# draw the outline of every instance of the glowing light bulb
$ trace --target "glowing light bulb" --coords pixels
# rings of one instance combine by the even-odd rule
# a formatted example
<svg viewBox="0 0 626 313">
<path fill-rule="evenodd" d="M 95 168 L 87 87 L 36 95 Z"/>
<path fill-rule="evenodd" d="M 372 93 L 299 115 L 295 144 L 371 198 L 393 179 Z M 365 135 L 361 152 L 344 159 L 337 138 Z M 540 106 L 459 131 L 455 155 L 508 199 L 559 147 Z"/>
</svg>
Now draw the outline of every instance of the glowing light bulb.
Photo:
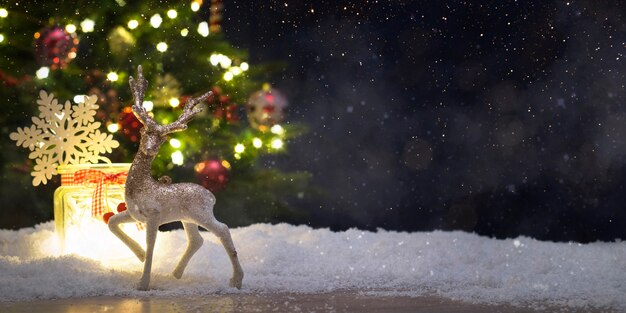
<svg viewBox="0 0 626 313">
<path fill-rule="evenodd" d="M 173 19 L 177 17 L 177 11 L 173 9 L 171 9 L 167 11 L 167 16 L 171 19 Z"/>
<path fill-rule="evenodd" d="M 222 160 L 221 162 L 222 166 L 223 166 L 228 169 L 232 168 L 231 167 L 230 163 L 226 160 Z"/>
<path fill-rule="evenodd" d="M 80 24 L 82 31 L 86 33 L 91 32 L 93 32 L 95 27 L 95 23 L 93 20 L 89 19 L 84 19 Z"/>
<path fill-rule="evenodd" d="M 276 138 L 271 141 L 271 147 L 275 149 L 280 149 L 282 148 L 284 144 L 282 139 L 278 138 Z"/>
<path fill-rule="evenodd" d="M 68 33 L 75 33 L 77 29 L 77 27 L 73 24 L 67 24 L 65 28 Z"/>
<path fill-rule="evenodd" d="M 115 72 L 109 72 L 107 75 L 107 79 L 110 81 L 114 82 L 118 80 L 119 78 L 118 74 Z"/>
<path fill-rule="evenodd" d="M 233 75 L 237 76 L 238 75 L 242 73 L 242 71 L 240 67 L 234 66 L 229 69 L 229 71 L 233 73 Z"/>
<path fill-rule="evenodd" d="M 242 69 L 240 70 L 247 71 L 249 68 L 249 64 L 246 62 L 242 62 L 239 67 Z"/>
<path fill-rule="evenodd" d="M 241 159 L 241 155 L 236 153 L 237 154 L 234 154 L 235 159 L 237 159 L 237 160 Z"/>
<path fill-rule="evenodd" d="M 193 12 L 197 12 L 200 8 L 200 3 L 196 1 L 195 1 L 191 3 L 191 9 Z"/>
<path fill-rule="evenodd" d="M 220 55 L 220 59 L 219 62 L 221 67 L 226 69 L 230 67 L 232 63 L 232 60 L 228 57 L 224 55 Z"/>
<path fill-rule="evenodd" d="M 163 20 L 161 16 L 158 14 L 154 14 L 150 19 L 150 23 L 153 28 L 159 28 Z"/>
<path fill-rule="evenodd" d="M 168 48 L 168 45 L 164 42 L 160 42 L 156 45 L 156 49 L 161 52 L 165 52 Z"/>
<path fill-rule="evenodd" d="M 85 97 L 85 95 L 75 95 L 73 99 L 75 103 L 84 103 Z"/>
<path fill-rule="evenodd" d="M 127 25 L 130 30 L 134 29 L 138 27 L 139 23 L 138 21 L 133 19 L 134 20 L 130 20 Z"/>
<path fill-rule="evenodd" d="M 244 152 L 245 150 L 245 146 L 241 143 L 239 143 L 235 145 L 234 149 L 235 153 L 240 154 Z"/>
<path fill-rule="evenodd" d="M 169 101 L 170 106 L 174 107 L 178 107 L 180 104 L 180 102 L 178 98 L 171 98 Z"/>
<path fill-rule="evenodd" d="M 0 17 L 2 18 L 6 18 L 8 15 L 8 11 L 4 8 L 0 8 Z"/>
<path fill-rule="evenodd" d="M 183 155 L 181 151 L 176 151 L 171 154 L 172 163 L 176 165 L 183 165 L 184 159 Z"/>
<path fill-rule="evenodd" d="M 154 105 L 152 101 L 144 101 L 142 105 L 148 112 L 153 110 Z"/>
<path fill-rule="evenodd" d="M 202 170 L 206 167 L 205 163 L 201 162 L 202 163 L 198 163 L 194 166 L 194 170 L 198 173 L 202 172 Z"/>
<path fill-rule="evenodd" d="M 197 30 L 200 35 L 204 37 L 207 37 L 209 34 L 209 27 L 207 22 L 205 21 L 198 24 L 198 28 Z"/>
<path fill-rule="evenodd" d="M 263 144 L 262 140 L 259 138 L 254 138 L 252 142 L 253 146 L 256 148 L 261 148 Z"/>
<path fill-rule="evenodd" d="M 4 42 L 5 37 L 4 36 L 3 34 L 0 34 L 0 43 Z"/>
<path fill-rule="evenodd" d="M 183 28 L 185 29 L 182 29 L 180 33 L 182 35 L 180 36 L 186 37 L 188 35 L 189 31 L 187 28 Z"/>
<path fill-rule="evenodd" d="M 221 55 L 216 54 L 212 54 L 209 59 L 210 62 L 213 66 L 217 66 L 219 64 L 220 56 Z"/>
<path fill-rule="evenodd" d="M 48 67 L 41 67 L 40 69 L 36 71 L 36 77 L 40 79 L 44 79 L 48 77 L 50 70 Z"/>
<path fill-rule="evenodd" d="M 112 123 L 108 125 L 107 126 L 107 130 L 112 133 L 114 133 L 118 131 L 120 127 L 121 126 L 117 123 Z"/>
<path fill-rule="evenodd" d="M 170 138 L 169 144 L 174 148 L 179 148 L 181 147 L 181 143 L 178 139 L 172 138 L 171 140 Z"/>
<path fill-rule="evenodd" d="M 270 130 L 273 133 L 279 135 L 283 135 L 285 132 L 284 128 L 280 125 L 278 124 L 276 124 L 272 126 Z"/>
<path fill-rule="evenodd" d="M 225 81 L 229 81 L 233 79 L 234 76 L 232 72 L 228 72 L 224 73 L 223 77 Z"/>
</svg>

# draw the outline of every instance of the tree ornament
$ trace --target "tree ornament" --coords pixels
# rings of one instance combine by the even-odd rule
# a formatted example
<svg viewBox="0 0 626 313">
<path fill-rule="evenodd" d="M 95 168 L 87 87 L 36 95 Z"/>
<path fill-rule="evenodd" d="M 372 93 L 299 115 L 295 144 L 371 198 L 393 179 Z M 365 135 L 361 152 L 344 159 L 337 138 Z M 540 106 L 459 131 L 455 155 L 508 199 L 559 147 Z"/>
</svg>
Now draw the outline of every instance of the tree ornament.
<svg viewBox="0 0 626 313">
<path fill-rule="evenodd" d="M 66 30 L 59 26 L 55 26 L 45 28 L 34 34 L 36 39 L 34 43 L 35 56 L 39 64 L 49 66 L 53 69 L 62 68 L 66 66 L 76 55 L 77 47 L 79 42 L 75 34 L 66 32 Z"/>
<path fill-rule="evenodd" d="M 177 120 L 167 125 L 160 125 L 151 117 L 143 106 L 144 95 L 147 88 L 147 81 L 143 78 L 142 67 L 138 66 L 138 79 L 129 78 L 129 82 L 134 99 L 133 111 L 144 126 L 141 131 L 141 141 L 126 180 L 125 198 L 128 209 L 111 217 L 108 224 L 111 231 L 130 248 L 135 255 L 144 263 L 143 273 L 138 285 L 138 289 L 147 290 L 149 286 L 154 246 L 159 225 L 178 220 L 182 221 L 188 240 L 188 245 L 172 274 L 179 279 L 192 256 L 202 245 L 203 239 L 199 232 L 198 226 L 202 226 L 217 236 L 221 241 L 231 261 L 233 272 L 230 285 L 241 289 L 243 273 L 228 227 L 216 220 L 213 214 L 213 207 L 216 201 L 214 195 L 198 184 L 163 182 L 155 180 L 151 175 L 151 165 L 160 147 L 166 140 L 169 133 L 186 130 L 188 121 L 203 110 L 196 105 L 206 98 L 210 92 L 188 101 Z M 146 250 L 121 230 L 120 223 L 142 222 L 146 224 Z"/>
<path fill-rule="evenodd" d="M 229 180 L 230 173 L 228 168 L 224 166 L 224 162 L 216 159 L 212 159 L 210 160 L 206 160 L 196 164 L 194 167 L 197 179 L 199 180 L 201 185 L 212 192 L 217 192 L 223 189 Z"/>
<path fill-rule="evenodd" d="M 286 97 L 279 91 L 266 85 L 263 89 L 253 93 L 248 100 L 247 110 L 248 120 L 252 126 L 260 130 L 264 131 L 273 125 L 281 122 L 284 118 L 284 110 L 288 104 Z"/>
<path fill-rule="evenodd" d="M 209 21 L 210 25 L 209 29 L 211 33 L 215 34 L 221 32 L 222 14 L 224 6 L 222 0 L 211 0 Z"/>
<path fill-rule="evenodd" d="M 181 95 L 181 88 L 180 84 L 176 78 L 172 75 L 168 73 L 164 75 L 157 75 L 155 80 L 155 87 L 151 90 L 152 100 L 156 106 L 171 106 L 170 100 L 174 98 L 175 99 L 179 99 Z"/>
<path fill-rule="evenodd" d="M 238 111 L 238 106 L 234 104 L 232 104 L 227 106 L 216 109 L 214 113 L 215 118 L 224 120 L 228 123 L 231 124 L 236 122 L 239 120 Z"/>
<path fill-rule="evenodd" d="M 140 131 L 142 125 L 133 112 L 131 107 L 125 107 L 119 115 L 118 120 L 122 128 L 122 134 L 132 142 L 138 142 L 141 136 Z"/>
<path fill-rule="evenodd" d="M 228 95 L 222 94 L 222 89 L 218 86 L 214 86 L 212 89 L 212 93 L 207 100 L 208 104 L 208 110 L 213 113 L 214 118 L 224 120 L 228 123 L 234 123 L 239 120 L 238 111 L 237 113 L 238 106 L 232 102 Z"/>
<path fill-rule="evenodd" d="M 96 163 L 100 161 L 110 163 L 109 159 L 99 155 L 105 153 L 111 153 L 113 148 L 117 148 L 119 144 L 110 134 L 99 132 L 100 122 L 95 122 L 94 117 L 98 108 L 96 96 L 85 96 L 83 101 L 74 106 L 67 100 L 64 105 L 58 103 L 53 94 L 49 94 L 42 89 L 38 100 L 40 115 L 32 118 L 33 123 L 30 127 L 18 128 L 16 132 L 10 133 L 10 138 L 16 141 L 16 144 L 30 150 L 29 158 L 35 160 L 36 164 L 31 174 L 33 178 L 33 185 L 46 184 L 51 177 L 57 174 L 57 167 L 63 164 Z"/>
<path fill-rule="evenodd" d="M 112 54 L 117 57 L 125 57 L 135 46 L 136 41 L 133 35 L 129 32 L 122 26 L 118 26 L 111 31 L 108 35 L 108 40 L 109 48 Z"/>
</svg>

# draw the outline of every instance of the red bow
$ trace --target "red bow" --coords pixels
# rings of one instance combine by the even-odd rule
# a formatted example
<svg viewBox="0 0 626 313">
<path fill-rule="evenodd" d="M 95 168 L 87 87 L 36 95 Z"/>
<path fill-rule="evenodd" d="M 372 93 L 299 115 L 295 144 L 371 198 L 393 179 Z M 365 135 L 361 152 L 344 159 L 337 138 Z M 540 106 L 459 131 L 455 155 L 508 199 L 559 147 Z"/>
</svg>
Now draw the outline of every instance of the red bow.
<svg viewBox="0 0 626 313">
<path fill-rule="evenodd" d="M 92 198 L 92 216 L 97 217 L 101 216 L 107 211 L 109 211 L 104 204 L 104 198 L 105 187 L 111 184 L 124 184 L 128 174 L 127 172 L 123 172 L 108 174 L 98 170 L 88 169 L 80 170 L 74 173 L 73 184 L 95 183 L 96 185 Z"/>
</svg>

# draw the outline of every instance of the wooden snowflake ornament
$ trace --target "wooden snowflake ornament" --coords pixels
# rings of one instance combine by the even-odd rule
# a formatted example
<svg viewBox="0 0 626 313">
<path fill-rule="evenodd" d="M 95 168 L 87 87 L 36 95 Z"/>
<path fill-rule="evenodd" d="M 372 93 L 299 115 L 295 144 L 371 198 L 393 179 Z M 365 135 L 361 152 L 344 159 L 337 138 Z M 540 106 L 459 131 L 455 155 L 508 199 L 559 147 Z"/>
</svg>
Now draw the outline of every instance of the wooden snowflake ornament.
<svg viewBox="0 0 626 313">
<path fill-rule="evenodd" d="M 32 117 L 33 126 L 21 128 L 10 134 L 10 138 L 16 141 L 16 146 L 21 146 L 30 150 L 29 158 L 35 160 L 36 165 L 31 173 L 33 177 L 33 185 L 45 184 L 56 174 L 58 165 L 104 162 L 111 163 L 109 159 L 99 154 L 104 153 L 111 153 L 112 149 L 118 147 L 119 143 L 113 139 L 112 135 L 100 132 L 101 123 L 95 121 L 94 117 L 98 108 L 96 95 L 85 96 L 83 101 L 73 106 L 68 100 L 62 105 L 55 99 L 53 94 L 42 90 L 38 100 L 40 115 Z"/>
</svg>

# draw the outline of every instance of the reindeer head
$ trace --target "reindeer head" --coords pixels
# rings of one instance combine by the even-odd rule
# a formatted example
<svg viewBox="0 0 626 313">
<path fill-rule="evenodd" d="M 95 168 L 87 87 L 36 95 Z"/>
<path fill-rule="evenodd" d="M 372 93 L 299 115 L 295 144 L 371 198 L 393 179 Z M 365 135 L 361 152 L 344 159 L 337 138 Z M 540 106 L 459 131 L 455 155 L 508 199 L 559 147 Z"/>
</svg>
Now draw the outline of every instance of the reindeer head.
<svg viewBox="0 0 626 313">
<path fill-rule="evenodd" d="M 138 77 L 136 81 L 131 75 L 129 82 L 134 99 L 134 104 L 132 107 L 133 112 L 139 120 L 144 126 L 141 130 L 141 137 L 140 141 L 139 152 L 151 157 L 156 156 L 161 145 L 165 142 L 168 134 L 179 131 L 184 131 L 187 127 L 187 123 L 196 115 L 203 110 L 196 105 L 212 93 L 208 92 L 198 97 L 192 99 L 187 102 L 184 107 L 183 112 L 176 121 L 167 125 L 160 125 L 151 117 L 143 106 L 143 101 L 148 82 L 143 76 L 142 67 L 138 65 Z"/>
</svg>

